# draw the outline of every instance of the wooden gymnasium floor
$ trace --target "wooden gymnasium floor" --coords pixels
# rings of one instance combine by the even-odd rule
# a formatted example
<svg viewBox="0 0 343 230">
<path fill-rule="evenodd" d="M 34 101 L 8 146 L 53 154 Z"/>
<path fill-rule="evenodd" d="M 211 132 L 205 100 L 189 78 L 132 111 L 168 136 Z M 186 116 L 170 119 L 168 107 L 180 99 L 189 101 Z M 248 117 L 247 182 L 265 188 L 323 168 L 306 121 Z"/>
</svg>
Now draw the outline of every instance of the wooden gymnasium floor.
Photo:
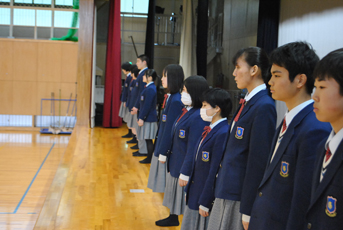
<svg viewBox="0 0 343 230">
<path fill-rule="evenodd" d="M 154 193 L 146 187 L 148 178 L 150 165 L 143 165 L 138 162 L 142 157 L 132 157 L 130 146 L 121 136 L 128 132 L 124 124 L 121 128 L 111 129 L 98 128 L 90 129 L 83 127 L 77 127 L 71 136 L 42 136 L 37 133 L 11 132 L 0 132 L 0 229 L 33 229 L 40 230 L 53 229 L 76 230 L 100 230 L 105 229 L 137 230 L 164 229 L 177 230 L 181 227 L 161 228 L 156 226 L 154 221 L 169 216 L 169 210 L 162 205 L 163 195 L 159 193 Z M 8 141 L 10 137 L 1 138 L 3 134 L 27 135 L 31 137 L 32 142 Z M 67 138 L 70 142 L 66 148 Z M 31 182 L 31 188 L 26 191 Z M 32 178 L 37 174 L 33 183 Z M 40 141 L 44 138 L 47 142 Z M 45 163 L 41 165 L 45 158 Z"/>
</svg>

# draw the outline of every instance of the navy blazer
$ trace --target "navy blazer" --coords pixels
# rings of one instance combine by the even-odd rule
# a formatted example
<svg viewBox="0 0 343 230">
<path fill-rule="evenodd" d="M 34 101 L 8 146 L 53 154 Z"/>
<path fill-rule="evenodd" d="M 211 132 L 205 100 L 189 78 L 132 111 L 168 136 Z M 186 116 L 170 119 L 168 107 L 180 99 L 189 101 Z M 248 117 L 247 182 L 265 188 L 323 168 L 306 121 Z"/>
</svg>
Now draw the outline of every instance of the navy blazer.
<svg viewBox="0 0 343 230">
<path fill-rule="evenodd" d="M 216 182 L 215 191 L 215 197 L 228 200 L 241 201 L 240 208 L 240 212 L 250 216 L 252 206 L 254 201 L 257 189 L 262 179 L 264 171 L 266 167 L 268 156 L 275 130 L 276 124 L 276 115 L 275 104 L 273 100 L 268 94 L 267 90 L 262 90 L 252 97 L 246 104 L 240 116 L 239 120 L 235 123 L 231 133 L 228 131 L 226 148 Z"/>
<path fill-rule="evenodd" d="M 157 136 L 158 136 L 155 146 L 154 156 L 159 157 L 159 154 L 166 156 L 168 151 L 170 148 L 172 141 L 171 132 L 173 124 L 180 114 L 184 106 L 182 102 L 181 101 L 181 95 L 178 91 L 178 93 L 172 94 L 170 95 L 168 100 L 161 114 L 159 124 Z"/>
<path fill-rule="evenodd" d="M 156 109 L 157 99 L 157 94 L 156 87 L 154 83 L 152 83 L 142 91 L 140 99 L 140 110 L 139 114 L 138 119 L 141 119 L 146 122 L 157 122 L 157 113 Z"/>
<path fill-rule="evenodd" d="M 141 71 L 137 77 L 136 81 L 137 83 L 136 82 L 136 86 L 138 89 L 138 95 L 142 95 L 141 94 L 144 89 L 144 87 L 146 84 L 147 83 L 143 82 L 143 76 L 144 76 L 146 71 L 148 70 L 146 69 L 145 69 Z M 137 98 L 135 103 L 134 103 L 133 107 L 137 107 L 135 108 L 140 109 L 140 98 Z"/>
<path fill-rule="evenodd" d="M 326 230 L 328 229 L 335 230 L 343 229 L 343 163 L 343 140 L 339 145 L 331 161 L 327 167 L 327 170 L 321 182 L 319 182 L 325 153 L 325 145 L 326 139 L 320 143 L 318 147 L 316 160 L 314 170 L 312 185 L 310 204 L 306 216 L 306 227 L 303 229 Z"/>
<path fill-rule="evenodd" d="M 289 125 L 274 156 L 273 161 L 269 164 L 277 142 L 282 125 L 282 123 L 275 133 L 272 147 L 269 154 L 268 163 L 265 173 L 257 192 L 250 219 L 249 230 L 269 229 L 278 230 L 294 230 L 303 228 L 305 215 L 310 199 L 310 191 L 316 151 L 318 143 L 328 136 L 330 129 L 330 124 L 318 121 L 313 110 L 313 103 L 308 105 L 295 116 Z"/>
<path fill-rule="evenodd" d="M 129 108 L 129 105 L 132 104 L 133 98 L 132 100 L 131 94 L 132 96 L 132 90 L 134 87 L 136 83 L 134 79 L 133 78 L 129 85 L 128 94 L 128 95 L 126 103 L 126 107 Z M 130 108 L 129 111 L 131 110 Z"/>
<path fill-rule="evenodd" d="M 121 102 L 126 102 L 127 100 L 129 90 L 129 86 L 132 78 L 130 74 L 126 77 L 124 84 L 123 89 L 122 87 Z"/>
<path fill-rule="evenodd" d="M 199 138 L 202 134 L 204 127 L 210 124 L 210 123 L 203 120 L 200 115 L 200 108 L 191 108 L 180 120 L 179 122 L 176 122 L 180 116 L 177 118 L 173 126 L 172 133 L 172 140 L 173 140 L 170 153 L 168 157 L 168 170 L 173 177 L 178 178 L 182 167 L 182 174 L 190 177 L 191 168 L 193 160 L 193 152 Z M 184 159 L 187 163 L 183 167 Z M 189 164 L 189 167 L 185 166 Z"/>
<path fill-rule="evenodd" d="M 140 98 L 139 95 L 138 84 L 137 80 L 133 80 L 132 84 L 130 85 L 132 85 L 131 96 L 129 105 L 127 106 L 129 109 L 129 111 L 131 111 L 135 104 L 137 98 L 141 99 Z"/>
<path fill-rule="evenodd" d="M 210 209 L 211 209 L 215 198 L 214 195 L 214 182 L 219 166 L 223 153 L 223 143 L 225 140 L 225 135 L 228 131 L 229 127 L 227 120 L 224 120 L 219 123 L 210 131 L 202 142 L 198 150 L 198 147 L 202 139 L 201 136 L 194 148 L 193 161 L 190 179 L 185 189 L 186 193 L 186 202 L 189 208 L 193 210 L 199 210 L 199 205 L 201 205 Z"/>
</svg>

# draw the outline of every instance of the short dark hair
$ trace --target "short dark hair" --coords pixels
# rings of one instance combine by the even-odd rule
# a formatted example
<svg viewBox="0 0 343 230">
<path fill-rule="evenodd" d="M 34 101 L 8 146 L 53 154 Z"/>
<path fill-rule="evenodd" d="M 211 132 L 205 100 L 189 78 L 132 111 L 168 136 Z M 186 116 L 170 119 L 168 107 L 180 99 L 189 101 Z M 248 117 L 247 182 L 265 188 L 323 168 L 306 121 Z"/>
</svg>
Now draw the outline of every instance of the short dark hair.
<svg viewBox="0 0 343 230">
<path fill-rule="evenodd" d="M 343 48 L 342 48 L 335 50 L 326 55 L 322 60 L 320 60 L 316 66 L 313 74 L 314 78 L 320 81 L 330 78 L 332 78 L 339 84 L 340 88 L 340 93 L 343 97 Z"/>
<path fill-rule="evenodd" d="M 138 76 L 140 71 L 137 67 L 137 66 L 131 70 L 131 73 L 133 73 L 136 79 Z"/>
<path fill-rule="evenodd" d="M 201 97 L 202 93 L 208 89 L 209 89 L 209 86 L 207 80 L 202 76 L 190 76 L 184 81 L 184 85 L 186 88 L 191 97 L 192 101 L 192 106 L 195 108 L 201 108 L 202 106 Z"/>
<path fill-rule="evenodd" d="M 149 57 L 144 54 L 142 54 L 137 57 L 138 58 L 143 62 L 146 61 L 147 67 L 149 63 Z"/>
<path fill-rule="evenodd" d="M 131 64 L 129 62 L 125 62 L 121 65 L 121 69 L 124 69 L 126 71 L 130 71 L 131 69 Z"/>
<path fill-rule="evenodd" d="M 135 64 L 131 65 L 130 72 L 131 72 L 136 68 L 138 67 L 136 66 L 138 65 Z"/>
<path fill-rule="evenodd" d="M 270 66 L 269 59 L 267 54 L 262 48 L 258 47 L 246 47 L 248 48 L 243 48 L 238 51 L 235 55 L 232 60 L 233 65 L 236 65 L 237 61 L 240 57 L 243 57 L 245 61 L 248 65 L 252 67 L 256 65 L 260 68 L 261 72 L 261 76 L 265 83 L 267 83 L 270 79 L 271 74 L 270 73 Z"/>
<path fill-rule="evenodd" d="M 149 78 L 147 77 L 152 77 L 153 81 L 155 81 L 157 77 L 157 74 L 155 70 L 153 69 L 148 69 L 145 73 L 146 77 Z"/>
<path fill-rule="evenodd" d="M 167 81 L 168 87 L 167 91 L 172 94 L 179 92 L 180 92 L 182 87 L 184 78 L 184 74 L 183 70 L 181 66 L 177 64 L 169 64 L 164 68 L 163 73 L 165 75 L 167 75 Z"/>
<path fill-rule="evenodd" d="M 319 58 L 313 49 L 311 45 L 305 42 L 292 42 L 277 48 L 270 54 L 270 58 L 271 64 L 275 64 L 279 66 L 283 67 L 288 70 L 289 74 L 289 78 L 292 83 L 298 74 L 305 74 L 307 78 L 306 85 L 305 83 L 306 89 L 308 94 L 311 94 L 313 89 L 314 85 L 313 71 L 315 67 L 319 60 Z"/>
<path fill-rule="evenodd" d="M 201 98 L 202 102 L 206 101 L 208 103 L 214 108 L 217 106 L 221 109 L 221 117 L 225 118 L 226 117 L 227 119 L 232 109 L 232 103 L 230 95 L 227 91 L 222 89 L 216 88 L 211 88 L 213 89 L 208 89 L 208 90 L 204 92 Z"/>
</svg>

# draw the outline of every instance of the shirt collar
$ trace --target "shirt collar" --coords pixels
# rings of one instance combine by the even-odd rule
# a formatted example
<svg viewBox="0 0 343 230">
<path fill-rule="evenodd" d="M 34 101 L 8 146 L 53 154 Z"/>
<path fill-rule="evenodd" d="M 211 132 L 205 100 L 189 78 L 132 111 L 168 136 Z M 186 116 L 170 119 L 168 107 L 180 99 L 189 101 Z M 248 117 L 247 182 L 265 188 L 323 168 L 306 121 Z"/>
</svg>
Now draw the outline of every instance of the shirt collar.
<svg viewBox="0 0 343 230">
<path fill-rule="evenodd" d="M 287 128 L 291 122 L 296 115 L 308 105 L 314 102 L 313 101 L 312 99 L 309 100 L 304 102 L 300 104 L 294 108 L 290 111 L 286 112 L 285 116 L 286 122 Z"/>
<path fill-rule="evenodd" d="M 334 130 L 332 130 L 327 140 L 325 145 L 325 149 L 327 149 L 328 144 L 330 149 L 330 150 L 333 155 L 341 142 L 343 138 L 343 127 L 336 135 L 334 132 Z"/>
<path fill-rule="evenodd" d="M 143 68 L 143 69 L 139 71 L 139 74 L 143 71 L 149 68 L 147 67 Z"/>
<path fill-rule="evenodd" d="M 194 107 L 191 106 L 186 106 L 185 108 L 189 111 Z"/>
<path fill-rule="evenodd" d="M 128 72 L 127 77 L 131 76 L 131 73 L 129 73 Z"/>
<path fill-rule="evenodd" d="M 246 94 L 244 99 L 247 101 L 248 101 L 259 92 L 265 89 L 266 89 L 266 85 L 264 83 L 256 87 L 250 92 L 249 92 Z"/>
<path fill-rule="evenodd" d="M 146 83 L 146 87 L 147 87 L 155 82 L 152 82 L 154 81 L 150 82 L 147 84 Z"/>
<path fill-rule="evenodd" d="M 226 116 L 225 118 L 223 118 L 219 120 L 212 124 L 210 124 L 210 128 L 212 129 L 218 124 L 222 121 L 227 120 Z"/>
</svg>

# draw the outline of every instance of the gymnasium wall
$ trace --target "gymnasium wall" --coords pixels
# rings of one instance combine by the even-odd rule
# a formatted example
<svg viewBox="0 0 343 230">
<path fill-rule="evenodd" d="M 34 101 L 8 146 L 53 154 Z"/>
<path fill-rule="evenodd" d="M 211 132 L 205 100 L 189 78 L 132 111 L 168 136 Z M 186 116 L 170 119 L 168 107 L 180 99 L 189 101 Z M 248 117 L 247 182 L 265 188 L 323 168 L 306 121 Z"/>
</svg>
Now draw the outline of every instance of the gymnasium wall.
<svg viewBox="0 0 343 230">
<path fill-rule="evenodd" d="M 25 115 L 40 115 L 41 98 L 51 98 L 51 92 L 54 92 L 55 98 L 59 98 L 59 93 L 61 89 L 61 99 L 69 99 L 71 92 L 75 98 L 76 87 L 78 43 L 62 41 L 36 40 L 12 39 L 0 39 L 0 95 L 1 101 L 0 114 Z M 58 102 L 55 102 L 55 112 L 57 116 L 60 112 L 63 117 L 66 113 L 68 103 L 61 103 L 61 110 Z M 50 102 L 44 102 L 44 106 L 43 115 L 50 115 Z"/>
</svg>

